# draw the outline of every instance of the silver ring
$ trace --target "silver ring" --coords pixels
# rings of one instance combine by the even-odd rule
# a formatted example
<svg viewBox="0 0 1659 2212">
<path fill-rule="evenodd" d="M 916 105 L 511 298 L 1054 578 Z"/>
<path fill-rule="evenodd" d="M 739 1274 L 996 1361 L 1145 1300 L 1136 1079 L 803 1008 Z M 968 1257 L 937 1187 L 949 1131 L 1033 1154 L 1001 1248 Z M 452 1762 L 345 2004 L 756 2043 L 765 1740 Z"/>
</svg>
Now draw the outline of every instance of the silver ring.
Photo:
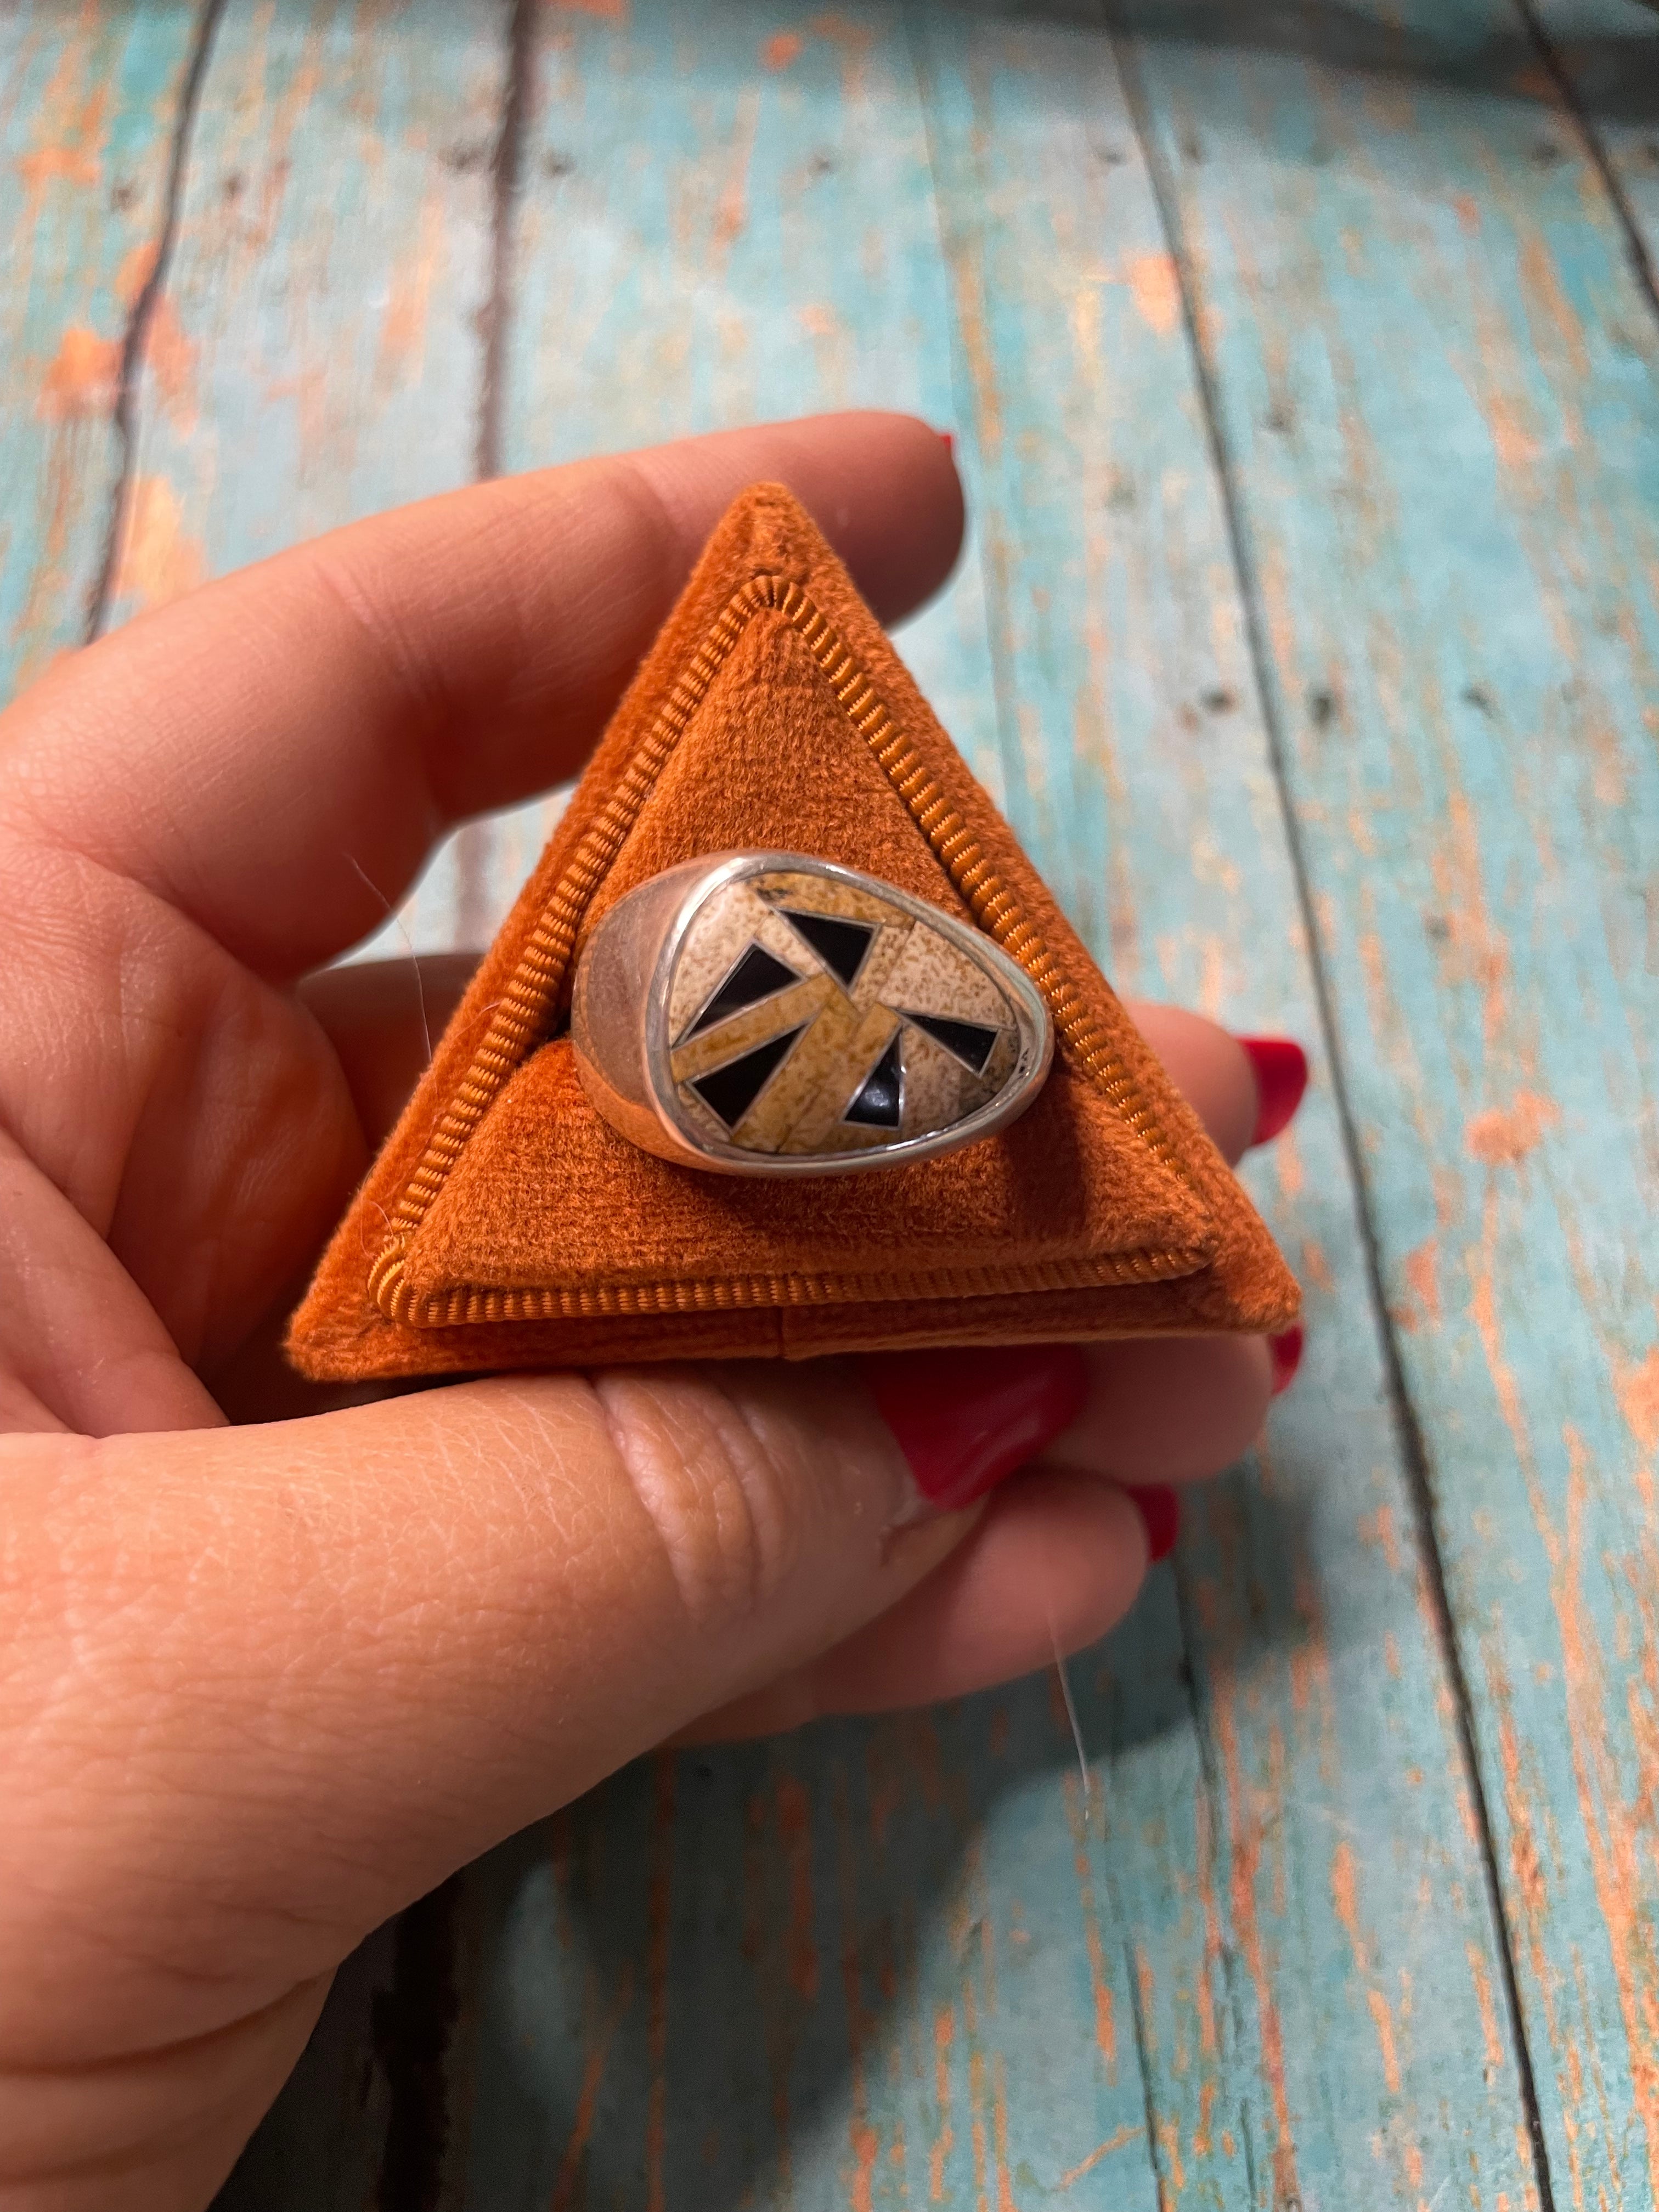
<svg viewBox="0 0 1659 2212">
<path fill-rule="evenodd" d="M 672 868 L 623 897 L 596 925 L 574 978 L 570 1034 L 580 1082 L 595 1108 L 618 1133 L 647 1151 L 683 1164 L 722 1174 L 769 1176 L 839 1174 L 937 1156 L 1006 1127 L 1031 1102 L 1050 1068 L 1054 1034 L 1046 1003 L 1026 974 L 982 932 L 880 879 L 816 858 L 768 850 L 706 857 Z"/>
</svg>

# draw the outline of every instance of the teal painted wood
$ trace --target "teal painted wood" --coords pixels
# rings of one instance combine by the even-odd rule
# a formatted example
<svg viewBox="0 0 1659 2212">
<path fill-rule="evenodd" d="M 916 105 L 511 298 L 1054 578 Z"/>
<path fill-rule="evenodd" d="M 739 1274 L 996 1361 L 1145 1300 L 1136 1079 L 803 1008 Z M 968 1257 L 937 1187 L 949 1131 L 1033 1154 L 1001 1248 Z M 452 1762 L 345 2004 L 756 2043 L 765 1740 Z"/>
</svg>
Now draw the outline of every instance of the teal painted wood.
<svg viewBox="0 0 1659 2212">
<path fill-rule="evenodd" d="M 1540 160 L 1516 19 L 1426 9 L 1323 22 L 1191 14 L 1139 58 L 1236 463 L 1255 605 L 1386 1286 L 1425 1438 L 1561 2201 L 1650 2202 L 1653 332 L 1595 182 L 1569 150 Z M 1276 1413 L 1261 1466 L 1221 1486 L 1130 1628 L 1077 1671 L 1098 1794 L 1088 1826 L 1050 1688 L 1035 1685 L 935 1716 L 643 1766 L 477 1869 L 456 1893 L 463 2004 L 435 2181 L 446 2203 L 1483 2205 L 1535 2202 L 1449 1685 L 1385 1401 L 1349 1190 L 1326 1087 L 1259 1187 L 1314 1292 L 1306 1382 Z M 905 647 L 1121 981 L 1301 1028 L 1313 1018 L 1243 621 L 1184 342 L 1140 161 L 1099 33 L 922 14 L 560 9 L 542 18 L 519 246 L 507 457 L 513 463 L 860 397 L 915 405 L 962 431 L 981 523 L 974 558 Z M 483 295 L 479 139 L 438 143 L 441 94 L 493 131 L 505 77 L 501 20 L 231 13 L 191 162 L 174 319 L 159 315 L 144 392 L 123 609 L 200 570 L 466 473 L 478 360 L 465 316 Z M 295 2088 L 243 2165 L 228 2203 L 365 2203 L 382 2193 L 384 1947 L 358 1962 Z M 445 862 L 415 925 L 427 942 L 480 933 L 510 889 L 528 826 Z M 399 271 L 441 202 L 434 329 L 378 383 Z M 35 593 L 50 640 L 73 635 L 71 563 Z M 101 228 L 64 263 L 66 285 L 120 266 Z M 257 174 L 276 210 L 238 226 Z"/>
<path fill-rule="evenodd" d="M 495 4 L 456 13 L 418 0 L 392 12 L 232 3 L 220 27 L 203 90 L 171 270 L 141 388 L 135 482 L 112 610 L 118 620 L 189 585 L 394 501 L 451 487 L 473 474 L 479 395 L 477 319 L 489 296 L 492 196 L 489 173 L 503 87 L 504 12 Z"/>
<path fill-rule="evenodd" d="M 945 430 L 954 424 L 956 398 L 945 331 L 947 302 L 911 55 L 894 10 L 763 14 L 738 0 L 692 10 L 653 4 L 556 10 L 541 17 L 517 219 L 503 414 L 503 466 L 520 470 L 716 427 L 859 404 L 907 408 Z M 977 563 L 969 561 L 947 598 L 906 629 L 906 652 L 978 775 L 1000 789 L 994 694 Z M 489 830 L 488 881 L 501 887 L 517 881 L 520 817 Z"/>
<path fill-rule="evenodd" d="M 769 12 L 732 0 L 689 11 L 660 0 L 635 0 L 634 7 L 558 9 L 542 18 L 515 248 L 514 313 L 507 359 L 503 461 L 518 469 L 716 427 L 859 404 L 905 408 L 949 430 L 958 404 L 925 125 L 901 12 L 890 6 L 826 13 L 793 4 Z M 946 601 L 907 629 L 905 652 L 976 770 L 997 790 L 1000 767 L 978 563 L 969 560 Z"/>
<path fill-rule="evenodd" d="M 1525 2202 L 1521 2100 L 1448 1685 L 1425 1598 L 1339 1135 L 1327 1100 L 1310 1108 L 1263 1193 L 1316 1285 L 1311 1383 L 1277 1419 L 1271 1462 L 1218 1492 L 1181 1569 L 1078 1681 L 1098 1796 L 1085 1827 L 1068 1735 L 1042 1683 L 921 1722 L 833 1729 L 762 1751 L 689 1757 L 629 1776 L 473 1876 L 471 1949 L 488 1974 L 453 2087 L 453 2201 L 494 2204 L 1025 2203 L 1412 2203 L 1472 2168 Z M 897 16 L 866 10 L 823 40 L 804 13 L 758 39 L 750 11 L 635 9 L 628 24 L 561 23 L 545 48 L 520 240 L 507 451 L 519 462 L 866 393 L 928 404 L 948 377 L 977 509 L 987 658 L 921 672 L 944 701 L 976 695 L 967 743 L 994 713 L 998 788 L 1063 897 L 1123 981 L 1308 1035 L 1316 1024 L 1285 848 L 1172 269 L 1100 30 L 970 28 L 941 9 L 908 51 Z M 840 333 L 827 392 L 811 337 Z"/>
<path fill-rule="evenodd" d="M 1273 55 L 1147 45 L 1141 60 L 1221 399 L 1280 728 L 1407 1385 L 1423 1430 L 1559 2203 L 1647 2206 L 1659 2187 L 1659 2111 L 1656 2111 L 1654 1478 L 1659 1431 L 1652 1139 L 1659 984 L 1653 938 L 1659 777 L 1655 746 L 1659 419 L 1654 321 L 1597 176 L 1577 149 L 1540 162 L 1536 100 L 1478 73 L 1505 19 L 1472 3 L 1406 11 L 1415 36 L 1440 52 L 1443 80 L 1388 84 Z"/>
<path fill-rule="evenodd" d="M 411 0 L 395 9 L 231 2 L 220 27 L 202 94 L 169 282 L 157 309 L 139 393 L 136 452 L 111 610 L 116 622 L 215 575 L 356 517 L 469 481 L 475 470 L 481 399 L 480 319 L 489 301 L 493 210 L 491 167 L 507 72 L 506 0 L 454 9 L 436 0 Z M 476 852 L 466 842 L 447 846 L 406 911 L 422 947 L 486 940 Z M 392 925 L 367 950 L 397 954 L 407 938 Z M 540 836 L 514 857 L 532 860 Z"/>
<path fill-rule="evenodd" d="M 1659 12 L 1638 0 L 1540 0 L 1537 15 L 1553 58 L 1560 68 L 1643 241 L 1650 270 L 1659 271 Z M 1553 137 L 1541 136 L 1537 158 L 1544 161 Z"/>
<path fill-rule="evenodd" d="M 1164 1850 L 1126 1852 L 1115 1868 L 1119 1925 L 1146 1964 L 1150 2046 L 1145 2066 L 1167 2203 L 1409 2204 L 1472 2172 L 1522 2201 L 1518 2071 L 1501 2024 L 1502 1966 L 1395 1429 L 1354 1199 L 1329 1090 L 1322 1080 L 1282 1144 L 1250 1176 L 1309 1293 L 1310 1367 L 1274 1422 L 1261 1464 L 1218 1494 L 1177 1564 L 1184 1650 L 1195 1696 L 1169 1777 L 1158 1735 L 1138 1747 L 1132 1802 L 1170 1807 Z M 1013 822 L 1121 983 L 1252 1027 L 1318 1037 L 1300 914 L 1176 275 L 1109 41 L 1097 30 L 987 19 L 966 35 L 960 8 L 931 14 L 935 153 L 967 359 L 977 364 L 980 507 L 1004 546 L 993 622 L 1024 777 L 1009 776 Z M 1181 1992 L 1209 1978 L 1221 2027 L 1216 2059 L 1196 2060 Z M 1209 2100 L 1241 2113 L 1237 2161 L 1219 2143 Z M 1192 1909 L 1206 1844 L 1215 1860 L 1207 1916 Z M 1173 1786 L 1183 1756 L 1203 1777 L 1194 1805 Z"/>
<path fill-rule="evenodd" d="M 9 9 L 0 14 L 0 237 L 7 241 L 0 317 L 0 699 L 9 696 L 64 648 L 79 642 L 101 568 L 121 456 L 113 422 L 124 337 L 161 230 L 169 157 L 197 13 L 193 5 L 163 1 L 135 11 L 116 4 L 78 9 Z"/>
</svg>

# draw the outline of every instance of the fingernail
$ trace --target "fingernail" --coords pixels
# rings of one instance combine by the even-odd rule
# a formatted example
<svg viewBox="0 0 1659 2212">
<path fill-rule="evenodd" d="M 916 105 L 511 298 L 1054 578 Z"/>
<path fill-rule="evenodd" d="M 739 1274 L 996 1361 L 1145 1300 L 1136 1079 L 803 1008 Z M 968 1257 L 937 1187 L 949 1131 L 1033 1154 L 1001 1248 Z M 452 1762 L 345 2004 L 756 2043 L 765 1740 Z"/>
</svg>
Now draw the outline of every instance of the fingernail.
<svg viewBox="0 0 1659 2212">
<path fill-rule="evenodd" d="M 1237 1039 L 1251 1061 L 1258 1091 L 1258 1115 L 1250 1145 L 1261 1146 L 1279 1134 L 1293 1117 L 1305 1092 L 1309 1073 L 1307 1056 L 1299 1044 L 1286 1038 L 1242 1036 Z"/>
<path fill-rule="evenodd" d="M 945 430 L 939 434 L 946 448 L 948 455 L 954 460 L 955 436 L 951 431 Z"/>
<path fill-rule="evenodd" d="M 1068 1428 L 1082 1409 L 1089 1389 L 1086 1361 L 1076 1346 L 975 1348 L 871 1358 L 862 1364 L 878 1407 L 901 1447 L 918 1489 L 933 1506 L 946 1511 L 968 1505 L 1027 1462 Z"/>
<path fill-rule="evenodd" d="M 1154 1565 L 1169 1556 L 1175 1547 L 1180 1528 L 1181 1508 L 1178 1493 L 1166 1484 L 1139 1486 L 1127 1486 L 1127 1494 L 1141 1515 L 1147 1533 L 1149 1559 Z"/>
<path fill-rule="evenodd" d="M 1268 1340 L 1273 1364 L 1272 1390 L 1275 1396 L 1289 1388 L 1299 1368 L 1304 1347 L 1305 1334 L 1303 1324 L 1297 1323 L 1287 1330 Z"/>
</svg>

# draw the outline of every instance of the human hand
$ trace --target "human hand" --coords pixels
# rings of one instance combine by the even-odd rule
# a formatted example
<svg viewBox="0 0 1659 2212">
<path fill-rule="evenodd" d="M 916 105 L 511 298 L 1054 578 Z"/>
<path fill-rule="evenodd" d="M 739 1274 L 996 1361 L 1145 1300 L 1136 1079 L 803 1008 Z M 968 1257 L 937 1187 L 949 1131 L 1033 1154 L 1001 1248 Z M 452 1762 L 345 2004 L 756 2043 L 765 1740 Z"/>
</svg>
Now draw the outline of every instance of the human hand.
<svg viewBox="0 0 1659 2212">
<path fill-rule="evenodd" d="M 961 498 L 945 444 L 913 421 L 865 415 L 738 433 L 481 487 L 354 527 L 212 586 L 60 665 L 0 720 L 0 1477 L 5 1484 L 5 1673 L 0 1690 L 0 2209 L 162 2212 L 206 2203 L 306 2041 L 337 1963 L 368 1930 L 459 1865 L 659 1741 L 958 1694 L 1094 1639 L 1133 1599 L 1169 1492 L 1129 1492 L 1216 1472 L 1256 1433 L 1271 1387 L 1268 1347 L 1237 1338 L 975 1356 L 949 1377 L 927 1358 L 509 1377 L 331 1407 L 279 1368 L 276 1337 L 313 1261 L 420 1072 L 422 1025 L 406 965 L 311 973 L 368 932 L 448 823 L 561 781 L 579 764 L 731 495 L 762 476 L 791 482 L 889 620 L 937 587 L 957 552 Z M 1240 1046 L 1197 1018 L 1142 1008 L 1142 1027 L 1231 1158 L 1255 1124 L 1259 1093 Z M 965 1510 L 918 1514 L 915 1477 L 951 1497 L 1024 1461 L 1019 1479 Z M 456 962 L 427 965 L 434 1028 L 465 980 Z"/>
</svg>

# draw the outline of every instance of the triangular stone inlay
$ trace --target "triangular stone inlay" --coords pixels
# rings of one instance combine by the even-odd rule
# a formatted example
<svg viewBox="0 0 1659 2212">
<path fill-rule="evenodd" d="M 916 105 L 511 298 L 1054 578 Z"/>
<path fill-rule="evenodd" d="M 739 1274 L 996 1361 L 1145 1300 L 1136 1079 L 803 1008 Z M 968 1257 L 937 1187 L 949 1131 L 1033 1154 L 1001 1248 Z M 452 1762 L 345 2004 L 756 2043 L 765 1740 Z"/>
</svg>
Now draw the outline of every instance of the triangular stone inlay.
<svg viewBox="0 0 1659 2212">
<path fill-rule="evenodd" d="M 764 1043 L 697 1080 L 691 1086 L 729 1129 L 737 1126 L 802 1033 L 801 1026 L 765 1042 Z"/>
<path fill-rule="evenodd" d="M 782 915 L 816 951 L 846 988 L 851 989 L 875 933 L 874 927 L 854 921 L 782 908 Z"/>
<path fill-rule="evenodd" d="M 902 1032 L 896 1030 L 884 1054 L 846 1109 L 843 1117 L 848 1123 L 874 1127 L 897 1129 L 902 1121 L 902 1086 L 900 1046 Z"/>
<path fill-rule="evenodd" d="M 902 1018 L 922 1030 L 976 1075 L 982 1073 L 997 1040 L 998 1030 L 977 1024 L 902 1009 Z"/>
<path fill-rule="evenodd" d="M 758 944 L 751 944 L 744 952 L 686 1032 L 688 1036 L 698 1035 L 799 980 L 799 974 Z"/>
</svg>

